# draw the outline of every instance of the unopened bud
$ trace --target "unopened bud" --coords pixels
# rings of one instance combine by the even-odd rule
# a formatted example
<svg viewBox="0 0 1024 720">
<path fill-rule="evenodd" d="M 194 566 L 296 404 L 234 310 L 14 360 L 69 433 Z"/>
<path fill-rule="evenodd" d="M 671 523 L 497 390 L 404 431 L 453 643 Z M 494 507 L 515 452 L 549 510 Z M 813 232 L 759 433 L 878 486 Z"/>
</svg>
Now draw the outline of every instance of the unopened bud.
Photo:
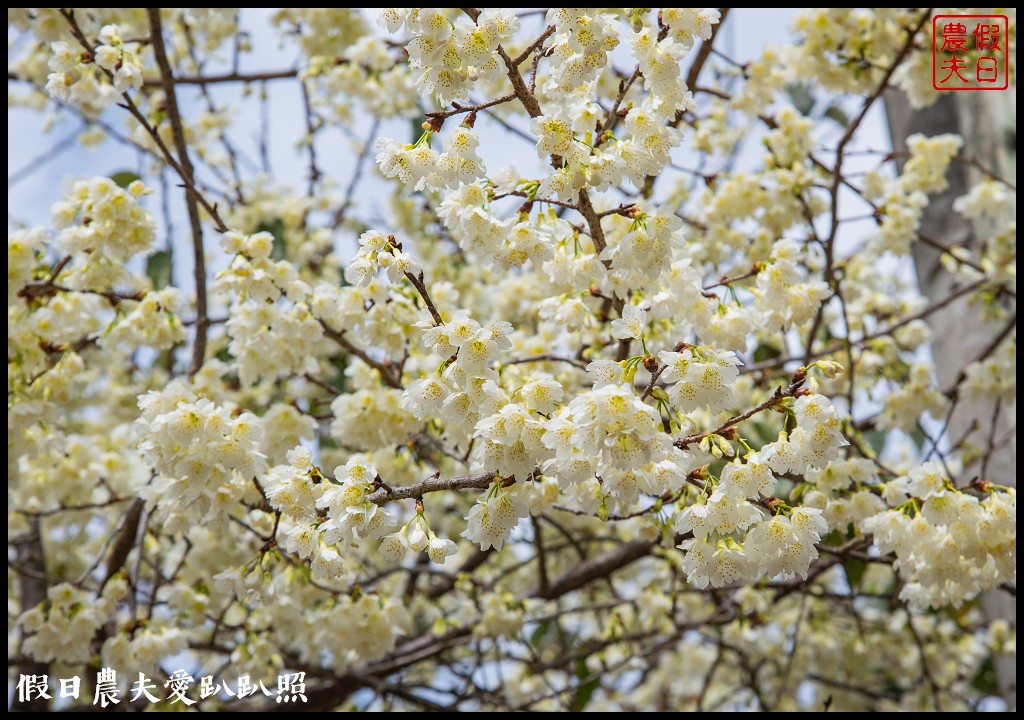
<svg viewBox="0 0 1024 720">
<path fill-rule="evenodd" d="M 638 365 L 631 363 L 624 369 L 622 375 L 622 380 L 627 383 L 632 384 L 635 380 L 635 376 L 637 371 Z"/>
<path fill-rule="evenodd" d="M 773 496 L 763 500 L 763 506 L 770 510 L 774 512 L 776 508 L 778 508 L 785 505 L 784 501 L 778 498 Z"/>
<path fill-rule="evenodd" d="M 816 364 L 825 376 L 829 378 L 833 378 L 845 372 L 845 368 L 840 363 L 832 361 L 818 361 Z"/>
<path fill-rule="evenodd" d="M 982 493 L 990 493 L 993 486 L 992 483 L 984 479 L 977 477 L 970 482 L 968 487 L 976 490 Z"/>
</svg>

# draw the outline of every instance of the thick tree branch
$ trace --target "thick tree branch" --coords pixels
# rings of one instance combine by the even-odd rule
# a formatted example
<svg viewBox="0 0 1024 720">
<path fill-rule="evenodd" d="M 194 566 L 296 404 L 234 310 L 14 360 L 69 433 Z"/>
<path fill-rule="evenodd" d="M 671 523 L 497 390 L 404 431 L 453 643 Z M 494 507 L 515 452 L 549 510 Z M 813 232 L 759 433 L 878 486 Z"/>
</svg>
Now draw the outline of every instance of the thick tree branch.
<svg viewBox="0 0 1024 720">
<path fill-rule="evenodd" d="M 182 178 L 186 185 L 186 201 L 192 237 L 197 320 L 195 330 L 196 334 L 189 371 L 190 376 L 195 375 L 204 363 L 209 323 L 207 308 L 206 270 L 202 223 L 200 218 L 197 194 L 194 189 L 194 171 L 189 155 L 182 119 L 177 102 L 173 72 L 167 56 L 162 33 L 162 27 L 159 8 L 147 8 L 154 54 L 160 72 L 164 90 L 167 115 L 170 123 Z"/>
<path fill-rule="evenodd" d="M 45 557 L 40 528 L 40 518 L 30 518 L 28 532 L 17 544 L 16 555 L 18 566 L 21 570 L 17 570 L 20 595 L 20 605 L 23 612 L 32 609 L 45 601 L 48 587 L 45 571 Z M 23 701 L 16 691 L 10 708 L 11 712 L 46 712 L 48 707 L 47 700 L 38 696 L 27 698 Z M 46 675 L 48 671 L 48 664 L 29 659 L 24 657 L 18 667 L 19 676 L 34 675 Z"/>
</svg>

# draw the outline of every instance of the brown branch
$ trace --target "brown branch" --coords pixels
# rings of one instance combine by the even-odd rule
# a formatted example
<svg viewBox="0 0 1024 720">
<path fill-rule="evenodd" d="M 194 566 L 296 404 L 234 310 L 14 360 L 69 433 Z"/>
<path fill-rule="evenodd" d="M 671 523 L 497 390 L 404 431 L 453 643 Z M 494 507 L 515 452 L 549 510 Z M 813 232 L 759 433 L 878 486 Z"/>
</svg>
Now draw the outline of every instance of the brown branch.
<svg viewBox="0 0 1024 720">
<path fill-rule="evenodd" d="M 311 703 L 318 702 L 327 707 L 334 707 L 343 699 L 360 687 L 374 686 L 379 679 L 434 657 L 448 649 L 465 643 L 471 640 L 473 625 L 453 629 L 439 638 L 429 635 L 418 636 L 397 647 L 387 658 L 368 665 L 352 674 L 328 680 L 323 686 L 306 692 Z M 633 541 L 619 546 L 584 562 L 553 581 L 547 593 L 541 596 L 536 589 L 526 596 L 546 599 L 556 599 L 584 586 L 595 579 L 608 577 L 613 573 L 650 554 L 656 544 L 644 541 Z M 271 703 L 259 706 L 245 705 L 244 709 L 280 710 L 280 704 Z M 242 710 L 243 706 L 232 706 L 232 710 Z M 479 555 L 469 560 L 474 562 Z M 485 555 L 478 564 L 483 562 Z"/>
<path fill-rule="evenodd" d="M 720 287 L 727 287 L 733 284 L 752 277 L 755 277 L 763 270 L 764 266 L 762 263 L 756 263 L 754 267 L 750 270 L 732 277 L 726 276 L 722 276 L 718 282 L 702 287 L 705 292 Z"/>
<path fill-rule="evenodd" d="M 603 218 L 610 215 L 618 215 L 629 218 L 633 217 L 636 210 L 637 209 L 635 203 L 621 203 L 620 206 L 599 212 L 598 217 Z"/>
<path fill-rule="evenodd" d="M 309 382 L 319 387 L 334 396 L 340 395 L 342 391 L 329 383 L 318 378 L 309 373 L 306 373 L 301 376 Z"/>
<path fill-rule="evenodd" d="M 662 373 L 667 369 L 668 365 L 660 365 L 651 375 L 650 381 L 640 396 L 641 401 L 646 400 L 652 393 L 657 381 Z"/>
<path fill-rule="evenodd" d="M 866 688 L 847 682 L 835 679 L 831 679 L 817 674 L 811 673 L 806 676 L 806 679 L 812 682 L 819 683 L 829 687 L 861 695 L 869 699 L 877 701 L 886 700 L 892 702 L 897 701 L 902 697 L 900 693 L 888 690 L 884 693 Z"/>
<path fill-rule="evenodd" d="M 937 302 L 921 311 L 906 317 L 881 330 L 867 334 L 856 340 L 850 341 L 844 339 L 811 354 L 807 357 L 811 360 L 842 351 L 848 342 L 851 347 L 856 347 L 878 338 L 890 335 L 897 330 L 916 320 L 925 318 L 947 306 L 958 299 L 975 291 L 986 284 L 986 280 L 982 279 L 958 289 L 942 300 Z M 794 357 L 786 357 L 746 366 L 740 371 L 744 374 L 754 372 L 780 368 L 789 363 L 801 359 Z"/>
<path fill-rule="evenodd" d="M 549 25 L 541 35 L 517 56 L 511 60 L 513 65 L 517 67 L 523 63 L 533 52 L 540 48 L 544 41 L 554 33 L 557 28 L 553 25 Z"/>
<path fill-rule="evenodd" d="M 578 210 L 587 222 L 595 249 L 598 255 L 604 251 L 607 245 L 604 233 L 601 226 L 600 217 L 593 207 L 588 192 L 585 187 L 579 190 Z"/>
<path fill-rule="evenodd" d="M 580 359 L 569 357 L 550 354 L 542 354 L 509 360 L 502 363 L 504 365 L 510 365 L 531 363 L 538 362 L 561 362 L 570 364 L 580 369 L 585 370 L 588 364 Z"/>
<path fill-rule="evenodd" d="M 547 599 L 555 599 L 584 586 L 596 579 L 609 577 L 613 573 L 639 559 L 649 555 L 655 544 L 645 540 L 636 540 L 621 545 L 585 561 L 552 582 L 545 593 L 539 587 L 532 592 L 531 596 Z"/>
<path fill-rule="evenodd" d="M 33 158 L 21 168 L 8 175 L 8 185 L 9 189 L 23 179 L 42 167 L 48 162 L 59 156 L 67 150 L 76 146 L 78 138 L 82 131 L 81 127 L 73 130 L 70 134 L 55 142 L 42 152 Z"/>
<path fill-rule="evenodd" d="M 430 587 L 426 594 L 428 598 L 435 600 L 444 595 L 455 587 L 457 576 L 471 573 L 484 564 L 494 551 L 493 547 L 486 550 L 477 549 L 470 557 L 466 559 L 455 574 L 449 575 L 443 578 L 441 582 Z"/>
<path fill-rule="evenodd" d="M 877 88 L 866 100 L 859 114 L 849 125 L 838 143 L 836 152 L 837 158 L 835 169 L 836 183 L 841 176 L 840 169 L 846 145 L 848 144 L 864 120 L 869 110 L 881 96 L 898 67 L 914 48 L 914 42 L 917 35 L 931 17 L 932 8 L 928 8 L 924 11 L 915 27 L 906 30 L 908 37 L 897 55 L 887 68 Z"/>
<path fill-rule="evenodd" d="M 405 275 L 413 285 L 425 303 L 428 310 L 436 325 L 440 326 L 444 325 L 444 321 L 431 298 L 424 282 L 424 278 L 422 270 L 417 278 L 410 273 L 406 272 Z"/>
<path fill-rule="evenodd" d="M 337 230 L 344 222 L 348 209 L 351 205 L 355 192 L 363 173 L 367 158 L 373 149 L 380 123 L 379 119 L 375 119 L 365 140 L 356 160 L 352 176 L 346 188 L 343 199 L 333 217 L 331 225 L 332 229 Z"/>
<path fill-rule="evenodd" d="M 538 571 L 538 594 L 544 596 L 550 591 L 550 582 L 547 565 L 547 560 L 542 531 L 540 524 L 536 516 L 531 515 L 530 519 L 532 524 Z"/>
<path fill-rule="evenodd" d="M 875 90 L 865 101 L 859 113 L 847 127 L 836 147 L 834 165 L 831 170 L 832 180 L 829 190 L 830 200 L 830 228 L 827 238 L 821 239 L 817 237 L 809 210 L 801 194 L 800 199 L 803 204 L 809 227 L 816 241 L 822 246 L 825 256 L 824 279 L 834 291 L 836 282 L 834 277 L 835 265 L 834 248 L 840 225 L 839 212 L 839 192 L 844 180 L 842 169 L 846 147 L 851 141 L 873 105 L 882 95 L 895 71 L 914 47 L 915 37 L 927 21 L 931 13 L 930 9 L 922 15 L 915 28 L 906 30 L 908 34 L 904 45 L 889 65 Z M 805 346 L 804 364 L 808 363 L 814 355 L 814 340 L 823 321 L 825 304 L 821 304 L 818 308 L 811 326 Z"/>
<path fill-rule="evenodd" d="M 122 102 L 118 104 L 125 109 L 136 119 L 159 150 L 164 162 L 173 169 L 182 181 L 189 193 L 193 194 L 200 205 L 210 216 L 217 232 L 226 232 L 228 228 L 221 217 L 216 206 L 210 203 L 196 187 L 191 176 L 186 174 L 183 168 L 167 146 L 157 129 L 153 126 L 128 93 L 121 93 Z M 72 35 L 88 52 L 93 53 L 95 48 L 85 36 L 75 18 L 74 10 L 63 9 L 59 11 L 69 24 Z M 108 134 L 122 142 L 132 145 L 148 153 L 152 151 L 119 134 L 108 125 L 86 118 L 90 122 L 97 124 L 103 128 Z M 55 100 L 60 106 L 85 118 L 75 106 Z M 107 78 L 113 80 L 113 73 L 104 69 Z"/>
<path fill-rule="evenodd" d="M 917 236 L 917 240 L 937 250 L 951 258 L 959 264 L 969 267 L 983 274 L 985 273 L 985 269 L 978 263 L 960 253 L 953 252 L 958 248 L 946 245 L 935 239 L 922 233 L 918 232 Z M 876 211 L 875 215 L 878 224 L 881 224 L 881 213 Z"/>
<path fill-rule="evenodd" d="M 142 513 L 145 504 L 143 500 L 137 498 L 128 509 L 120 532 L 107 560 L 105 577 L 101 585 L 101 589 L 122 569 L 129 554 L 136 544 L 138 531 Z"/>
<path fill-rule="evenodd" d="M 29 302 L 44 298 L 49 298 L 60 292 L 91 294 L 105 298 L 112 306 L 116 307 L 123 301 L 140 301 L 145 297 L 145 293 L 141 291 L 121 293 L 111 290 L 100 290 L 88 288 L 72 288 L 56 283 L 57 278 L 71 260 L 71 255 L 62 258 L 51 270 L 49 276 L 45 279 L 27 283 L 17 292 L 17 296 L 23 298 Z"/>
<path fill-rule="evenodd" d="M 462 105 L 454 100 L 451 103 L 453 110 L 433 111 L 424 113 L 428 117 L 443 120 L 459 114 L 474 112 L 512 101 L 517 98 L 515 93 L 510 93 L 493 100 L 473 105 Z"/>
<path fill-rule="evenodd" d="M 334 329 L 323 320 L 318 318 L 319 323 L 328 337 L 343 348 L 346 352 L 357 357 L 369 366 L 377 370 L 383 381 L 389 386 L 400 390 L 403 386 L 400 379 L 395 373 L 391 364 L 375 360 L 364 351 L 352 344 L 345 336 L 345 331 L 339 331 Z"/>
<path fill-rule="evenodd" d="M 430 478 L 414 485 L 405 487 L 382 487 L 368 496 L 367 501 L 379 505 L 396 500 L 415 498 L 420 499 L 426 494 L 445 491 L 455 491 L 469 489 L 479 489 L 488 487 L 494 482 L 496 477 L 494 472 L 482 472 L 474 475 L 450 478 Z"/>
<path fill-rule="evenodd" d="M 793 382 L 784 390 L 779 386 L 773 395 L 767 400 L 744 413 L 731 418 L 713 430 L 685 436 L 675 441 L 675 446 L 682 449 L 711 435 L 719 435 L 726 430 L 765 410 L 778 405 L 787 397 L 793 397 L 804 383 L 806 375 L 800 376 L 799 372 L 794 374 Z"/>
<path fill-rule="evenodd" d="M 922 679 L 926 681 L 929 687 L 931 693 L 935 712 L 942 712 L 941 695 L 940 689 L 931 669 L 927 659 L 924 643 L 913 623 L 914 618 L 909 609 L 904 608 L 907 616 L 907 626 L 917 648 L 922 672 Z"/>
<path fill-rule="evenodd" d="M 770 709 L 775 710 L 786 696 L 789 685 L 794 663 L 798 652 L 801 628 L 803 624 L 807 604 L 808 594 L 803 594 L 800 599 L 800 606 L 793 635 L 792 644 L 788 651 L 784 670 L 782 680 L 773 705 Z"/>
<path fill-rule="evenodd" d="M 700 74 L 705 64 L 713 49 L 713 45 L 717 35 L 724 24 L 731 8 L 724 7 L 719 9 L 720 17 L 718 23 L 712 27 L 710 36 L 707 40 L 703 42 L 693 62 L 688 71 L 686 78 L 686 84 L 688 88 L 692 88 L 696 86 Z"/>
<path fill-rule="evenodd" d="M 79 512 L 106 508 L 118 503 L 125 502 L 130 498 L 115 497 L 102 502 L 86 503 L 77 505 L 63 506 L 45 510 L 30 510 L 18 508 L 11 508 L 9 512 L 16 512 L 27 517 L 47 517 L 66 512 Z"/>
<path fill-rule="evenodd" d="M 543 203 L 555 205 L 569 209 L 578 210 L 577 204 L 575 203 L 564 201 L 554 198 L 546 198 L 538 197 L 530 198 L 529 194 L 523 191 L 514 190 L 506 193 L 496 194 L 491 200 L 498 200 L 513 196 L 528 199 L 532 203 Z"/>
<path fill-rule="evenodd" d="M 226 132 L 221 131 L 219 135 L 219 140 L 224 148 L 229 162 L 231 173 L 231 179 L 227 178 L 217 165 L 208 165 L 211 171 L 226 185 L 234 188 L 234 200 L 241 205 L 245 205 L 246 201 L 242 191 L 243 183 L 239 168 L 239 153 Z M 205 61 L 198 55 L 195 39 L 187 18 L 183 15 L 179 19 L 188 50 L 188 54 L 196 68 L 196 73 L 201 76 L 205 71 Z M 206 85 L 199 85 L 200 93 L 206 102 L 208 110 L 212 115 L 220 112 L 209 89 Z"/>
<path fill-rule="evenodd" d="M 59 285 L 54 285 L 53 289 L 58 291 L 69 292 L 76 292 L 96 295 L 102 297 L 108 301 L 112 306 L 117 307 L 122 301 L 140 301 L 144 298 L 146 293 L 142 291 L 127 293 L 119 293 L 114 291 L 89 289 L 78 289 L 70 288 Z"/>
<path fill-rule="evenodd" d="M 516 95 L 531 118 L 541 116 L 543 113 L 535 96 L 527 86 L 524 79 L 519 71 L 518 66 L 509 56 L 502 46 L 498 46 L 497 51 L 504 62 L 507 69 L 507 75 L 512 84 Z"/>
<path fill-rule="evenodd" d="M 966 368 L 971 364 L 983 361 L 996 351 L 1005 339 L 1016 330 L 1016 312 L 1006 323 L 1003 328 L 990 342 L 973 361 L 964 366 L 958 374 L 954 382 L 953 388 L 945 393 L 947 396 L 955 398 L 961 384 L 967 378 Z"/>
<path fill-rule="evenodd" d="M 608 137 L 615 126 L 619 113 L 619 108 L 629 90 L 641 74 L 641 69 L 638 63 L 629 77 L 620 80 L 618 94 L 606 112 L 604 119 L 596 124 L 595 129 L 596 142 L 594 146 L 598 146 Z M 667 35 L 668 28 L 664 28 L 659 34 L 659 39 L 663 39 L 663 35 Z M 623 112 L 623 117 L 628 110 Z"/>
<path fill-rule="evenodd" d="M 307 86 L 303 79 L 300 84 L 306 130 L 306 138 L 308 145 L 309 169 L 307 195 L 312 198 L 322 175 L 317 159 L 315 140 L 316 127 L 314 123 L 314 114 Z"/>
<path fill-rule="evenodd" d="M 40 529 L 40 519 L 31 517 L 28 521 L 28 534 L 18 539 L 16 551 L 18 566 L 25 569 L 17 569 L 21 611 L 25 612 L 39 605 L 46 600 L 48 587 L 45 572 L 30 572 L 29 570 L 45 570 L 45 556 Z M 48 707 L 47 700 L 38 696 L 22 701 L 16 692 L 13 698 L 10 710 L 14 712 L 26 711 L 35 712 L 46 712 Z M 48 664 L 25 658 L 18 666 L 18 671 L 21 676 L 30 675 L 46 675 L 49 668 Z"/>
<path fill-rule="evenodd" d="M 238 82 L 243 83 L 249 83 L 285 79 L 292 79 L 298 77 L 299 69 L 249 73 L 230 72 L 232 73 L 173 77 L 174 85 L 196 85 L 203 86 L 215 84 Z M 145 87 L 163 87 L 163 78 L 159 79 L 147 79 L 143 82 Z"/>
<path fill-rule="evenodd" d="M 170 123 L 182 178 L 186 184 L 186 201 L 192 235 L 197 318 L 196 325 L 196 334 L 191 361 L 188 372 L 189 376 L 194 376 L 204 363 L 208 328 L 206 273 L 203 233 L 197 197 L 194 187 L 194 171 L 188 152 L 183 123 L 177 102 L 172 68 L 168 59 L 164 42 L 159 8 L 147 8 L 155 59 L 160 70 L 164 90 L 167 116 Z"/>
<path fill-rule="evenodd" d="M 675 493 L 667 492 L 659 497 L 660 503 L 654 503 L 646 507 L 629 513 L 621 514 L 611 513 L 604 517 L 603 521 L 623 521 L 657 512 L 666 505 L 674 504 L 681 499 L 685 491 L 685 486 Z M 704 491 L 706 486 L 699 478 L 706 473 L 706 467 L 701 467 L 690 472 L 685 479 L 685 482 L 694 485 Z M 596 518 L 601 517 L 594 513 L 572 508 L 555 503 L 552 507 L 556 510 L 578 516 Z M 693 536 L 691 532 L 678 538 L 678 542 Z M 542 519 L 549 520 L 546 516 Z"/>
</svg>

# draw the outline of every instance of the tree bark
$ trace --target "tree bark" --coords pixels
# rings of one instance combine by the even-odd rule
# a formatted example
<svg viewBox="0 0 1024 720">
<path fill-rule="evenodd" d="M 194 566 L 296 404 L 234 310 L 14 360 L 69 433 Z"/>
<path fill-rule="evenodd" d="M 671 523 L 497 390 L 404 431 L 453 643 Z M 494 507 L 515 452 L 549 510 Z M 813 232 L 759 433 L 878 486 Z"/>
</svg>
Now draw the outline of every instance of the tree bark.
<svg viewBox="0 0 1024 720">
<path fill-rule="evenodd" d="M 958 133 L 964 137 L 963 155 L 1015 184 L 1015 89 L 1004 92 L 945 93 L 934 106 L 914 111 L 903 93 L 891 90 L 884 96 L 894 151 L 905 151 L 907 137 L 914 134 Z M 944 440 L 947 444 L 965 441 L 982 450 L 991 447 L 986 459 L 980 458 L 964 467 L 963 482 L 983 473 L 987 480 L 1001 485 L 1016 486 L 1015 396 L 997 400 L 961 395 L 956 401 Z M 996 323 L 985 317 L 983 306 L 958 301 L 931 316 L 933 354 L 940 387 L 947 389 L 953 387 L 962 368 L 994 343 L 1006 329 L 1005 321 Z M 989 223 L 972 223 L 953 211 L 953 202 L 984 175 L 972 165 L 954 161 L 948 174 L 949 189 L 932 197 L 921 224 L 921 234 L 948 246 L 969 243 L 975 247 L 989 237 L 995 226 Z M 940 264 L 941 252 L 921 242 L 914 245 L 914 260 L 922 292 L 932 303 L 950 295 L 956 279 Z M 1015 597 L 999 589 L 986 593 L 980 602 L 988 620 L 1004 619 L 1016 628 Z M 1002 654 L 996 658 L 995 667 L 1000 692 L 1012 712 L 1016 707 L 1016 657 Z M 1015 341 L 1015 328 L 1003 342 Z"/>
<path fill-rule="evenodd" d="M 17 546 L 16 557 L 21 606 L 23 612 L 35 607 L 46 599 L 47 593 L 46 571 L 39 519 L 35 518 L 29 520 L 30 531 L 16 540 Z M 17 691 L 12 694 L 10 712 L 48 712 L 48 701 L 42 697 L 34 696 L 23 701 L 19 699 Z M 46 676 L 49 671 L 48 664 L 35 661 L 25 658 L 18 666 L 19 676 Z"/>
</svg>

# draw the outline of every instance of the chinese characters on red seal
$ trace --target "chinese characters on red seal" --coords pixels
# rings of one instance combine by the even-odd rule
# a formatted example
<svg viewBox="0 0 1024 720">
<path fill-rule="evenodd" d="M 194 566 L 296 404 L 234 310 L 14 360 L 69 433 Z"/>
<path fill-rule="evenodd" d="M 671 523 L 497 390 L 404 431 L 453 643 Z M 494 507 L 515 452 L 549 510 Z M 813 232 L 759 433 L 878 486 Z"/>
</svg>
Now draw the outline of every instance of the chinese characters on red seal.
<svg viewBox="0 0 1024 720">
<path fill-rule="evenodd" d="M 938 90 L 1006 90 L 1009 85 L 1008 58 L 1008 18 L 1004 15 L 936 15 L 933 19 L 933 87 Z"/>
</svg>

